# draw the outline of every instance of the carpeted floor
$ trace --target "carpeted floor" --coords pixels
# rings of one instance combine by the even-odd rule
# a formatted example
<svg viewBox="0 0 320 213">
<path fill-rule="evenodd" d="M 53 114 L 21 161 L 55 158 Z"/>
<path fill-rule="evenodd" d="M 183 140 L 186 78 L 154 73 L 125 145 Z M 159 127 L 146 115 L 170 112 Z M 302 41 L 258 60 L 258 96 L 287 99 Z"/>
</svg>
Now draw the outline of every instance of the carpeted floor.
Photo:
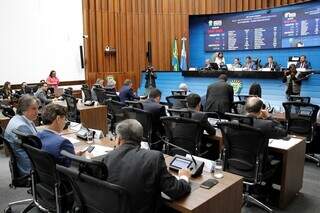
<svg viewBox="0 0 320 213">
<path fill-rule="evenodd" d="M 313 163 L 306 162 L 305 166 L 303 187 L 301 192 L 285 210 L 279 210 L 275 208 L 273 209 L 277 212 L 290 213 L 320 213 L 320 168 Z M 10 181 L 10 173 L 8 165 L 8 158 L 4 156 L 1 149 L 0 154 L 0 170 L 1 168 L 0 177 L 0 211 L 2 211 L 7 207 L 7 203 L 14 201 L 29 198 L 31 196 L 27 194 L 26 189 L 10 189 L 8 185 Z M 254 207 L 245 207 L 242 209 L 242 213 L 263 213 L 264 211 L 258 208 Z M 20 212 L 24 205 L 19 207 L 14 207 L 12 212 Z M 220 211 L 223 213 L 223 210 Z"/>
</svg>

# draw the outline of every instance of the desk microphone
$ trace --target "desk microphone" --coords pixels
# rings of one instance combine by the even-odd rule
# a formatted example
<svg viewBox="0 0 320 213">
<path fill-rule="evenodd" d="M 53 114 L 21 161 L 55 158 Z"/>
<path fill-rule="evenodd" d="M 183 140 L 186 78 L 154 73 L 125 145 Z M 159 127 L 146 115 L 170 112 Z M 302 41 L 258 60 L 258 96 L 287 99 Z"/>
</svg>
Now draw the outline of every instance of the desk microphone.
<svg viewBox="0 0 320 213">
<path fill-rule="evenodd" d="M 199 161 L 197 162 L 194 158 L 190 151 L 187 150 L 181 147 L 171 143 L 164 140 L 162 141 L 168 145 L 172 146 L 183 151 L 187 153 L 191 156 L 194 166 L 195 167 L 191 168 L 191 176 L 194 177 L 201 175 L 203 171 L 204 163 L 205 162 Z M 172 169 L 176 170 L 176 169 L 171 167 L 172 163 L 177 157 L 180 158 L 189 160 L 191 160 L 183 156 L 177 155 L 175 155 L 174 158 L 170 164 L 169 168 Z"/>
</svg>

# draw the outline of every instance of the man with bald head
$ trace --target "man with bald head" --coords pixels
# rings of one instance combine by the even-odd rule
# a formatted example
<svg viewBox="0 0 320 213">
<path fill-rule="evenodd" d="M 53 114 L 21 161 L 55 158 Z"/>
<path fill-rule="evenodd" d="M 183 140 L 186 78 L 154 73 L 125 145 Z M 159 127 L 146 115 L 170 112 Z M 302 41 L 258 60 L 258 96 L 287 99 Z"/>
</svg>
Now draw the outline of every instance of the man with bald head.
<svg viewBox="0 0 320 213">
<path fill-rule="evenodd" d="M 143 134 L 143 126 L 136 120 L 130 118 L 119 123 L 116 128 L 117 139 L 116 140 L 118 147 L 114 150 L 108 153 L 106 157 L 103 160 L 108 169 L 108 182 L 119 185 L 127 189 L 127 190 L 131 196 L 131 200 L 135 207 L 136 213 L 148 213 L 159 212 L 159 206 L 161 199 L 161 191 L 173 199 L 177 199 L 184 196 L 190 192 L 189 178 L 191 173 L 190 170 L 184 169 L 180 170 L 178 174 L 178 179 L 169 173 L 162 153 L 158 151 L 141 149 L 140 144 Z"/>
<path fill-rule="evenodd" d="M 272 119 L 268 112 L 267 111 L 262 109 L 263 103 L 259 97 L 251 97 L 247 99 L 246 103 L 245 108 L 249 116 L 254 118 L 254 122 L 253 126 L 256 128 L 261 130 L 266 136 L 269 140 L 271 138 L 276 139 L 284 137 L 288 134 L 287 133 L 283 126 L 278 122 Z"/>
</svg>

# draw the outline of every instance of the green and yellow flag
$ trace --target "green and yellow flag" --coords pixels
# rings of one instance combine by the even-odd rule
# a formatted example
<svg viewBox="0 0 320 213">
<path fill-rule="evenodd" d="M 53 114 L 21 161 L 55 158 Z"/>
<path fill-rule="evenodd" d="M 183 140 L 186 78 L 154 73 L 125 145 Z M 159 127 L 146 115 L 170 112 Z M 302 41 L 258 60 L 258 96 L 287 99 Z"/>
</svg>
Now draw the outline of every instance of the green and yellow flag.
<svg viewBox="0 0 320 213">
<path fill-rule="evenodd" d="M 171 63 L 173 71 L 179 71 L 179 65 L 178 54 L 177 39 L 175 38 L 173 43 L 172 52 L 172 58 Z"/>
</svg>

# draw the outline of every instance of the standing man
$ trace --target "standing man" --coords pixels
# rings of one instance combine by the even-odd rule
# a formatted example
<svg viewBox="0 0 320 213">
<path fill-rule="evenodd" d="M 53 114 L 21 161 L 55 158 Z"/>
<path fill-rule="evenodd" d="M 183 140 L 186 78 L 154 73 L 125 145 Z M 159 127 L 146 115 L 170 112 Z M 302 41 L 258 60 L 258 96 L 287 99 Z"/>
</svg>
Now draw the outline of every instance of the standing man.
<svg viewBox="0 0 320 213">
<path fill-rule="evenodd" d="M 20 98 L 19 98 L 16 115 L 10 120 L 6 128 L 4 135 L 5 139 L 9 142 L 12 149 L 16 157 L 18 170 L 19 174 L 22 176 L 30 175 L 31 166 L 31 162 L 28 156 L 24 150 L 20 147 L 21 142 L 13 131 L 16 129 L 26 134 L 31 135 L 36 135 L 37 131 L 34 122 L 37 118 L 38 114 L 38 103 L 37 99 L 33 96 L 28 95 L 24 95 Z"/>
<path fill-rule="evenodd" d="M 156 83 L 155 79 L 157 79 L 157 76 L 155 72 L 154 71 L 154 67 L 152 66 L 148 66 L 145 73 L 145 81 L 146 79 L 145 86 L 145 91 L 146 95 L 148 94 L 150 89 L 155 88 L 156 88 Z"/>
<path fill-rule="evenodd" d="M 303 77 L 301 74 L 297 74 L 296 66 L 293 64 L 292 63 L 289 67 L 289 70 L 284 73 L 283 79 L 283 83 L 286 83 L 286 92 L 287 98 L 292 95 L 298 95 L 299 97 L 301 90 L 302 80 L 307 79 L 307 77 Z"/>
<path fill-rule="evenodd" d="M 231 112 L 231 109 L 233 101 L 234 92 L 232 86 L 228 85 L 227 82 L 227 77 L 225 74 L 221 74 L 218 81 L 208 86 L 206 97 L 205 111 L 208 112 L 218 112 L 222 114 L 226 112 Z"/>
</svg>

